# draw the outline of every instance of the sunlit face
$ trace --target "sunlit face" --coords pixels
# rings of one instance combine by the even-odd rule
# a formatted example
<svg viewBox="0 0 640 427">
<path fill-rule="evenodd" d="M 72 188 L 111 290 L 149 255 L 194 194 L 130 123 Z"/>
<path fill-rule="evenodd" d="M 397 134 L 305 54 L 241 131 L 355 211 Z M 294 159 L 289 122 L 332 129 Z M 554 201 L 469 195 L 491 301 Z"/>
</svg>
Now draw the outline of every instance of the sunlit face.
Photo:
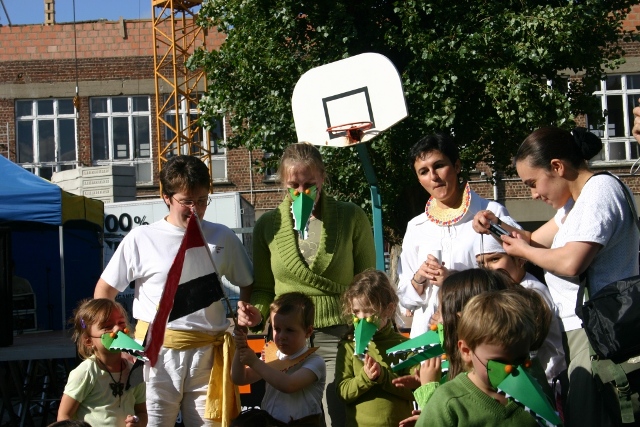
<svg viewBox="0 0 640 427">
<path fill-rule="evenodd" d="M 494 270 L 502 269 L 506 271 L 513 280 L 518 283 L 521 281 L 525 274 L 525 270 L 524 265 L 525 261 L 519 258 L 516 258 L 505 253 L 495 252 L 497 253 L 489 253 L 477 255 L 476 259 L 479 267 Z"/>
<path fill-rule="evenodd" d="M 386 326 L 388 319 L 388 313 L 377 313 L 367 302 L 364 298 L 354 298 L 352 301 L 352 312 L 357 318 L 362 319 L 376 315 L 379 315 L 380 323 L 377 330 L 379 330 Z"/>
<path fill-rule="evenodd" d="M 517 173 L 525 185 L 530 188 L 533 199 L 539 199 L 550 205 L 555 209 L 559 209 L 566 204 L 571 195 L 566 183 L 566 180 L 559 176 L 555 170 L 547 171 L 541 168 L 531 166 L 526 159 L 516 163 Z"/>
<path fill-rule="evenodd" d="M 320 195 L 320 191 L 323 185 L 323 178 L 322 173 L 315 168 L 304 165 L 294 164 L 288 168 L 284 175 L 284 184 L 286 188 L 290 188 L 296 190 L 300 193 L 304 193 L 305 190 L 315 185 L 317 188 L 316 202 Z"/>
<path fill-rule="evenodd" d="M 280 352 L 286 355 L 293 355 L 302 349 L 306 343 L 306 339 L 310 337 L 313 331 L 311 326 L 306 329 L 302 326 L 303 323 L 299 313 L 281 314 L 272 312 L 270 316 L 273 332 L 273 340 Z"/>
<path fill-rule="evenodd" d="M 201 220 L 206 212 L 209 193 L 208 188 L 203 187 L 188 191 L 183 191 L 176 193 L 169 197 L 165 194 L 162 195 L 165 202 L 169 207 L 169 214 L 167 218 L 168 222 L 177 227 L 186 228 L 188 219 L 191 213 L 191 209 L 188 205 L 195 205 L 196 213 Z"/>
<path fill-rule="evenodd" d="M 100 324 L 95 323 L 90 326 L 89 331 L 90 335 L 86 337 L 88 346 L 93 346 L 96 352 L 99 354 L 109 351 L 102 345 L 101 338 L 103 334 L 114 332 L 123 331 L 127 325 L 125 316 L 120 310 L 114 309 L 104 323 Z"/>
<path fill-rule="evenodd" d="M 455 164 L 439 150 L 433 150 L 424 154 L 421 158 L 417 158 L 414 163 L 414 168 L 420 183 L 425 190 L 438 201 L 446 203 L 453 203 L 458 201 L 460 193 L 458 182 L 458 175 L 460 172 L 460 161 L 458 160 Z"/>
<path fill-rule="evenodd" d="M 484 391 L 495 391 L 495 388 L 490 384 L 487 369 L 488 360 L 492 360 L 506 364 L 521 365 L 529 358 L 529 354 L 530 342 L 524 341 L 514 346 L 506 347 L 496 344 L 489 344 L 485 343 L 478 345 L 473 351 L 469 348 L 464 340 L 459 340 L 458 345 L 463 360 L 467 366 L 472 366 L 473 368 L 469 375 L 469 377 L 476 386 Z"/>
</svg>

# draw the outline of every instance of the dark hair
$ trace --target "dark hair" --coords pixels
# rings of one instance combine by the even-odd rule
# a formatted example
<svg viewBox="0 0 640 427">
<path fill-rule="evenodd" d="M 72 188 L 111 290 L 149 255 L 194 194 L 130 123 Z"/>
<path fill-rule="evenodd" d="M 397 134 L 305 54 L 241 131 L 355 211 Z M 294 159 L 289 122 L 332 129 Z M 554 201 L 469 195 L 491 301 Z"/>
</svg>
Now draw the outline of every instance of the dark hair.
<svg viewBox="0 0 640 427">
<path fill-rule="evenodd" d="M 592 158 L 602 150 L 602 140 L 584 128 L 577 127 L 571 132 L 555 127 L 543 127 L 531 133 L 520 146 L 513 160 L 513 164 L 526 160 L 533 167 L 548 171 L 552 169 L 550 163 L 552 159 L 565 160 L 576 169 L 583 169 L 587 167 L 586 161 Z"/>
<path fill-rule="evenodd" d="M 448 276 L 440 287 L 439 296 L 444 333 L 444 348 L 450 362 L 448 378 L 452 379 L 459 373 L 465 370 L 457 348 L 459 315 L 472 297 L 487 292 L 512 288 L 518 285 L 504 271 L 475 268 L 457 272 Z"/>
<path fill-rule="evenodd" d="M 553 315 L 547 303 L 541 295 L 537 291 L 521 286 L 516 286 L 511 291 L 521 294 L 527 301 L 529 308 L 531 308 L 535 321 L 536 331 L 535 338 L 530 349 L 532 351 L 537 351 L 544 343 L 548 335 Z"/>
<path fill-rule="evenodd" d="M 435 150 L 439 151 L 443 154 L 454 164 L 459 160 L 459 153 L 457 144 L 449 134 L 443 132 L 439 132 L 434 134 L 428 135 L 422 138 L 412 146 L 409 152 L 409 156 L 408 163 L 410 168 L 414 171 L 414 165 L 417 160 L 423 158 L 428 153 Z"/>
<path fill-rule="evenodd" d="M 170 197 L 179 192 L 184 191 L 189 191 L 202 188 L 211 189 L 211 179 L 209 170 L 204 162 L 197 157 L 186 155 L 179 155 L 170 158 L 160 172 L 159 177 L 162 189 L 162 193 Z"/>
<path fill-rule="evenodd" d="M 349 288 L 342 294 L 343 308 L 343 313 L 345 317 L 349 317 L 353 313 L 352 306 L 354 298 L 361 298 L 372 310 L 380 315 L 388 308 L 389 304 L 393 304 L 397 307 L 399 300 L 396 290 L 392 286 L 386 273 L 373 269 L 367 269 L 354 277 Z"/>
<path fill-rule="evenodd" d="M 298 314 L 303 325 L 303 328 L 306 329 L 314 324 L 315 308 L 311 299 L 305 294 L 298 292 L 291 292 L 280 295 L 274 300 L 270 306 L 270 312 L 283 315 L 288 315 L 292 313 Z"/>
</svg>

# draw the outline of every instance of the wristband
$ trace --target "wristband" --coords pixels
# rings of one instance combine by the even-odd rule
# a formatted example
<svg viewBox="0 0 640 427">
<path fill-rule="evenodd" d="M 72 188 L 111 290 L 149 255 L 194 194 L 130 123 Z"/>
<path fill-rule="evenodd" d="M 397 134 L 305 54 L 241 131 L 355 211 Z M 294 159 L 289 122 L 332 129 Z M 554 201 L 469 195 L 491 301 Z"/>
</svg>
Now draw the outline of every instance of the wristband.
<svg viewBox="0 0 640 427">
<path fill-rule="evenodd" d="M 425 279 L 425 281 L 421 283 L 416 280 L 415 277 L 412 277 L 411 281 L 418 285 L 422 286 L 426 284 L 427 281 Z"/>
</svg>

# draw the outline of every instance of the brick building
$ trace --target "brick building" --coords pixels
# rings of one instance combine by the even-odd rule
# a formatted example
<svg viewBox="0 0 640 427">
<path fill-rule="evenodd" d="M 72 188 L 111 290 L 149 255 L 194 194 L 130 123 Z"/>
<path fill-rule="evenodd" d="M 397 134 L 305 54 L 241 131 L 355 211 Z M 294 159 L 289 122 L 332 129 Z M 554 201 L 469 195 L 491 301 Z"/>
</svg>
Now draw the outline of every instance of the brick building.
<svg viewBox="0 0 640 427">
<path fill-rule="evenodd" d="M 156 139 L 157 135 L 153 54 L 154 43 L 151 20 L 131 20 L 109 21 L 100 20 L 49 25 L 0 26 L 0 154 L 45 178 L 50 178 L 53 172 L 87 166 L 111 164 L 135 166 L 138 198 L 159 197 L 159 189 L 155 178 L 158 168 Z M 629 175 L 630 165 L 638 158 L 639 150 L 631 135 L 631 110 L 640 96 L 640 43 L 626 44 L 627 63 L 613 72 L 596 92 L 609 115 L 606 134 L 601 135 L 605 144 L 601 157 L 592 163 L 593 169 L 609 169 L 630 185 L 636 196 L 640 194 L 640 179 Z M 222 122 L 214 132 L 211 143 L 215 148 L 214 192 L 237 191 L 254 206 L 257 215 L 276 206 L 284 195 L 272 176 L 260 174 L 254 164 L 264 156 L 262 152 L 243 149 L 226 150 L 216 142 L 224 139 L 229 130 Z M 530 198 L 530 192 L 515 178 L 503 179 L 495 188 L 486 182 L 483 175 L 492 171 L 479 169 L 471 184 L 483 197 L 499 199 L 519 221 L 532 223 L 547 220 L 552 214 L 551 208 Z M 207 36 L 207 47 L 211 49 L 220 46 L 225 37 L 211 29 Z M 640 25 L 640 6 L 635 6 L 625 24 L 628 30 Z M 78 114 L 74 111 L 73 101 L 77 87 L 79 98 Z M 179 107 L 172 114 L 194 114 L 192 110 Z M 164 94 L 168 89 L 160 85 L 159 91 Z"/>
</svg>

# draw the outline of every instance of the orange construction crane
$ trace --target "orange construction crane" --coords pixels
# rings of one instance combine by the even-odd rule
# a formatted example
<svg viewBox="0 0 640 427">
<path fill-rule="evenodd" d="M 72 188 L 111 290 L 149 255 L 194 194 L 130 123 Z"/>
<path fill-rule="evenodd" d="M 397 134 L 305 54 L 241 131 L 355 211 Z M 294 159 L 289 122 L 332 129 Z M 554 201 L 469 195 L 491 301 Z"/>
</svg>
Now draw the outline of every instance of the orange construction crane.
<svg viewBox="0 0 640 427">
<path fill-rule="evenodd" d="M 200 157 L 211 170 L 211 141 L 208 131 L 197 124 L 198 115 L 197 108 L 200 95 L 206 90 L 206 76 L 203 70 L 189 71 L 184 64 L 197 47 L 206 47 L 206 31 L 196 24 L 196 15 L 203 0 L 152 0 L 154 49 L 154 73 L 156 97 L 156 111 L 159 171 L 170 157 L 180 154 L 187 154 Z"/>
</svg>

